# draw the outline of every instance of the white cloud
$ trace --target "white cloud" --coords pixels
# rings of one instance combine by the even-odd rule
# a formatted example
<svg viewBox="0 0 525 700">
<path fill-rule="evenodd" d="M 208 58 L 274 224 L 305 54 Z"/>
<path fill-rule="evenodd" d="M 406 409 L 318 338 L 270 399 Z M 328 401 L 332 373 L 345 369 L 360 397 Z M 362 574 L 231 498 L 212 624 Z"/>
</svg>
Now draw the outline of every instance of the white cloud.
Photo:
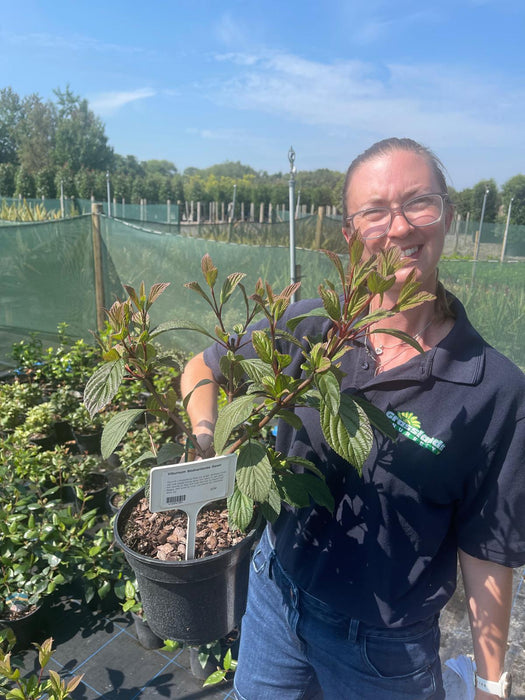
<svg viewBox="0 0 525 700">
<path fill-rule="evenodd" d="M 121 108 L 133 102 L 155 96 L 157 92 L 150 88 L 142 88 L 132 91 L 119 91 L 100 93 L 89 100 L 89 105 L 92 110 L 98 114 L 105 115 L 112 114 Z"/>
<path fill-rule="evenodd" d="M 455 68 L 439 64 L 417 65 L 392 64 L 379 66 L 355 60 L 332 63 L 320 63 L 282 52 L 263 52 L 256 59 L 252 52 L 244 64 L 237 53 L 228 59 L 240 68 L 230 81 L 224 84 L 222 93 L 209 93 L 212 98 L 239 109 L 259 111 L 307 125 L 339 128 L 346 132 L 354 130 L 374 135 L 378 133 L 412 135 L 433 144 L 460 145 L 506 145 L 523 141 L 523 130 L 520 121 L 525 110 L 525 92 L 520 85 L 513 85 L 501 75 L 480 74 L 463 68 Z"/>
<path fill-rule="evenodd" d="M 49 33 L 28 33 L 24 34 L 10 33 L 4 31 L 0 33 L 1 40 L 3 44 L 12 44 L 22 46 L 28 46 L 49 49 L 64 50 L 72 52 L 85 51 L 95 51 L 101 53 L 118 53 L 122 54 L 151 53 L 139 47 L 105 42 L 86 36 L 75 34 L 66 37 Z"/>
</svg>

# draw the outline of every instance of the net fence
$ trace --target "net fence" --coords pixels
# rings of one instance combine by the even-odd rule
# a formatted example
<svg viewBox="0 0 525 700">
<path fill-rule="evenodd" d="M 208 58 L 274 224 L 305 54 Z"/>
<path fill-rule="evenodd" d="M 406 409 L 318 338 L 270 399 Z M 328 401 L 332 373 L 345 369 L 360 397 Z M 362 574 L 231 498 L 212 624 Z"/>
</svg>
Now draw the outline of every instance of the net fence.
<svg viewBox="0 0 525 700">
<path fill-rule="evenodd" d="M 186 281 L 201 280 L 200 261 L 205 252 L 210 255 L 222 278 L 231 272 L 245 272 L 247 292 L 251 293 L 258 278 L 266 279 L 277 291 L 289 283 L 290 258 L 288 244 L 289 224 L 199 225 L 180 226 L 180 233 L 168 224 L 142 225 L 101 216 L 103 300 L 107 309 L 116 298 L 123 298 L 123 283 L 137 287 L 143 280 L 148 287 L 157 282 L 169 282 L 170 286 L 153 308 L 153 324 L 173 319 L 188 319 L 213 329 L 216 324 L 207 304 L 198 294 L 184 287 Z M 44 343 L 54 344 L 59 324 L 66 323 L 69 337 L 90 339 L 97 322 L 91 214 L 48 222 L 0 225 L 0 370 L 13 366 L 12 344 L 36 332 Z M 440 278 L 465 304 L 471 320 L 486 339 L 520 366 L 525 368 L 525 349 L 522 342 L 525 310 L 525 261 L 500 263 L 497 255 L 491 254 L 491 244 L 481 242 L 480 257 L 491 258 L 482 260 L 444 259 L 440 264 Z M 326 278 L 336 281 L 332 264 L 322 252 L 311 248 L 323 247 L 344 253 L 339 221 L 326 217 L 321 222 L 314 216 L 296 221 L 296 260 L 302 285 L 300 292 L 302 298 L 317 296 L 317 285 Z M 198 352 L 210 341 L 195 332 L 181 331 L 160 336 L 166 348 L 186 353 Z M 244 317 L 244 307 L 239 293 L 227 314 L 227 322 L 231 325 Z M 458 254 L 463 248 L 453 234 L 447 237 L 445 252 Z"/>
</svg>

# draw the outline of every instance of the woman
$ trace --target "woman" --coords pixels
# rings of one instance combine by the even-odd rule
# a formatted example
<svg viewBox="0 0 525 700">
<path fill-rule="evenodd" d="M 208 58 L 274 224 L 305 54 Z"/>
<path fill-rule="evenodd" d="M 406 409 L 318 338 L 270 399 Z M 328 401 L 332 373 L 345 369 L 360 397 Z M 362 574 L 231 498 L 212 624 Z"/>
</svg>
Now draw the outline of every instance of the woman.
<svg viewBox="0 0 525 700">
<path fill-rule="evenodd" d="M 311 459 L 322 469 L 337 502 L 333 515 L 319 507 L 284 510 L 275 524 L 267 528 L 253 557 L 247 612 L 243 620 L 240 655 L 235 684 L 238 700 L 347 699 L 400 700 L 444 697 L 439 656 L 439 613 L 455 589 L 458 551 L 466 591 L 478 674 L 476 700 L 505 696 L 504 660 L 512 589 L 512 567 L 525 564 L 524 475 L 522 467 L 525 450 L 525 380 L 520 370 L 483 341 L 467 320 L 462 304 L 445 292 L 437 279 L 437 267 L 453 212 L 440 162 L 429 150 L 409 139 L 391 139 L 375 144 L 351 163 L 344 185 L 344 237 L 358 231 L 369 255 L 382 248 L 399 247 L 405 261 L 383 303 L 393 303 L 404 279 L 413 269 L 422 288 L 437 298 L 381 323 L 411 334 L 425 350 L 424 355 L 389 334 L 372 333 L 343 357 L 343 391 L 358 392 L 384 410 L 401 435 L 395 443 L 378 433 L 361 477 L 326 445 L 314 409 L 301 409 L 302 429 L 296 432 L 286 424 L 278 426 L 277 450 Z M 210 443 L 216 416 L 216 393 L 211 383 L 195 390 L 188 407 L 194 430 L 203 444 Z M 182 390 L 185 395 L 203 378 L 219 377 L 220 348 L 213 346 L 190 361 L 183 375 Z M 328 320 L 306 318 L 296 329 L 297 337 L 328 330 Z M 287 310 L 290 318 L 313 306 L 307 299 Z M 297 356 L 292 343 L 283 350 Z M 294 357 L 291 371 L 301 365 Z"/>
</svg>

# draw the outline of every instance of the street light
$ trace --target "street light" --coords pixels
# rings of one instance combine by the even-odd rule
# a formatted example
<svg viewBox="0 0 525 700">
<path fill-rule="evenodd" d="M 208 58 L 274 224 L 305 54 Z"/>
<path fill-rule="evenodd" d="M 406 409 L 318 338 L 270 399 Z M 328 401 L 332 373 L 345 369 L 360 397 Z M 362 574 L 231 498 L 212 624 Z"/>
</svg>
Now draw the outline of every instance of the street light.
<svg viewBox="0 0 525 700">
<path fill-rule="evenodd" d="M 508 211 L 503 239 L 501 255 L 500 262 L 504 261 L 509 226 L 511 213 L 512 204 L 514 197 L 511 197 L 509 204 Z"/>
<path fill-rule="evenodd" d="M 482 228 L 487 197 L 490 191 L 487 186 L 484 196 L 482 206 L 478 236 L 476 243 L 474 254 L 474 260 L 477 260 L 479 249 L 481 238 Z"/>
<path fill-rule="evenodd" d="M 288 156 L 290 167 L 289 192 L 289 215 L 290 259 L 290 278 L 291 284 L 295 284 L 296 278 L 295 247 L 295 179 L 296 169 L 294 163 L 296 154 L 292 147 L 289 148 Z M 295 294 L 293 294 L 290 301 L 295 302 Z"/>
</svg>

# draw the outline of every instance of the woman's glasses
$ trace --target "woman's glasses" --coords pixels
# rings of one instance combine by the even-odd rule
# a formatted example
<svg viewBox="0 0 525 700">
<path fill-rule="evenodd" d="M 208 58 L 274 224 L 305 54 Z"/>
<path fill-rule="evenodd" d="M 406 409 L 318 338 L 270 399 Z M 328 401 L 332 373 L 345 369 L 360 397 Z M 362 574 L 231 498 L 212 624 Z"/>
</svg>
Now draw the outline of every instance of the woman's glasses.
<svg viewBox="0 0 525 700">
<path fill-rule="evenodd" d="M 353 232 L 357 231 L 363 239 L 375 239 L 386 235 L 390 229 L 395 214 L 400 213 L 412 227 L 423 227 L 431 225 L 439 221 L 443 215 L 444 203 L 448 198 L 448 194 L 438 193 L 432 193 L 419 196 L 406 201 L 400 208 L 394 209 L 387 207 L 378 207 L 362 210 L 346 218 L 347 227 Z"/>
</svg>

